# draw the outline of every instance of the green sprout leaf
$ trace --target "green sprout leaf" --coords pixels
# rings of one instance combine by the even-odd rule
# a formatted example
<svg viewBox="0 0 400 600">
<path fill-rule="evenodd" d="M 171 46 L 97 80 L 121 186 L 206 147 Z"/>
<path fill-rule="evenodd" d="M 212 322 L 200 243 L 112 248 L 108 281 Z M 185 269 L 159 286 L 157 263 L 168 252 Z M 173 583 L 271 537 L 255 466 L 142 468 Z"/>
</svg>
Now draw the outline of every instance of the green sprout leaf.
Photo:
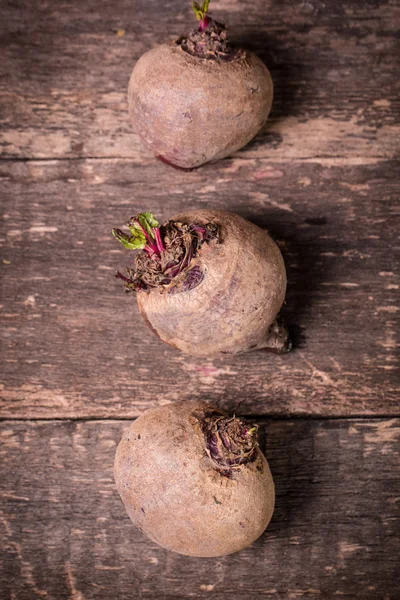
<svg viewBox="0 0 400 600">
<path fill-rule="evenodd" d="M 204 0 L 203 4 L 200 6 L 197 2 L 193 2 L 193 9 L 198 20 L 202 20 L 208 12 L 209 8 L 210 0 Z"/>
<path fill-rule="evenodd" d="M 124 245 L 124 247 L 131 250 L 135 250 L 144 249 L 147 241 L 145 236 L 140 228 L 133 230 L 131 227 L 132 234 L 131 236 L 125 233 L 119 229 L 113 229 L 112 233 L 115 238 Z"/>
<path fill-rule="evenodd" d="M 202 12 L 200 7 L 197 2 L 194 2 L 193 5 L 193 9 L 195 13 L 196 18 L 199 20 L 203 19 L 202 18 Z"/>
<path fill-rule="evenodd" d="M 159 224 L 159 223 L 155 218 L 150 212 L 144 212 L 146 213 L 141 213 L 138 215 L 138 219 L 141 226 L 154 238 L 155 236 L 152 230 L 160 225 Z"/>
<path fill-rule="evenodd" d="M 134 236 L 137 231 L 145 231 L 150 237 L 154 239 L 155 235 L 152 229 L 159 226 L 158 222 L 152 214 L 153 213 L 144 212 L 146 213 L 141 213 L 136 216 L 131 218 L 127 225 L 131 231 Z"/>
<path fill-rule="evenodd" d="M 144 235 L 143 230 L 139 222 L 133 218 L 128 222 L 127 221 L 126 225 L 130 230 L 135 237 L 138 233 L 142 233 L 140 234 Z"/>
</svg>

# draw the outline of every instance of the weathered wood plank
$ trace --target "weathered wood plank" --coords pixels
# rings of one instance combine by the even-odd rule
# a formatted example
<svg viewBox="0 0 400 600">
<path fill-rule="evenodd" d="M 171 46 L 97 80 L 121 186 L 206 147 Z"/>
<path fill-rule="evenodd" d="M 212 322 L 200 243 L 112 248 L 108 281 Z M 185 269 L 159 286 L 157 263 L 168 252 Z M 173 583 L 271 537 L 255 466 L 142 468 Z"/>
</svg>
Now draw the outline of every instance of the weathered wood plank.
<svg viewBox="0 0 400 600">
<path fill-rule="evenodd" d="M 189 1 L 173 0 L 162 10 L 158 0 L 143 1 L 117 0 L 112 3 L 93 0 L 77 3 L 20 0 L 16 2 L 3 2 L 0 9 L 0 106 L 3 156 L 10 157 L 60 158 L 65 157 L 129 157 L 137 161 L 150 160 L 149 155 L 141 146 L 127 118 L 126 89 L 131 69 L 140 55 L 158 43 L 185 33 L 194 23 Z M 400 53 L 396 35 L 400 18 L 399 2 L 391 0 L 324 2 L 309 0 L 305 2 L 256 0 L 244 3 L 233 0 L 213 1 L 215 17 L 229 21 L 234 38 L 259 54 L 270 67 L 275 84 L 275 102 L 267 130 L 254 142 L 238 155 L 242 157 L 313 159 L 347 156 L 362 162 L 397 156 L 400 148 L 399 107 Z"/>
<path fill-rule="evenodd" d="M 398 163 L 385 162 L 378 165 L 336 166 L 234 159 L 191 173 L 177 172 L 159 163 L 137 166 L 133 161 L 56 161 L 0 163 L 4 205 L 6 215 L 2 256 L 7 264 L 0 265 L 2 273 L 3 364 L 2 417 L 135 417 L 148 407 L 180 398 L 208 398 L 232 410 L 240 401 L 242 413 L 281 415 L 399 415 L 396 326 L 399 282 L 394 270 L 399 249 L 395 225 Z M 109 234 L 113 226 L 120 225 L 132 214 L 146 208 L 164 220 L 185 207 L 213 207 L 235 211 L 268 228 L 283 250 L 288 272 L 288 302 L 284 311 L 288 321 L 297 331 L 300 345 L 292 354 L 281 357 L 259 352 L 218 361 L 191 359 L 162 344 L 146 327 L 139 316 L 134 297 L 125 294 L 112 273 L 130 263 L 130 257 Z"/>
<path fill-rule="evenodd" d="M 0 581 L 3 599 L 84 600 L 110 598 L 176 599 L 198 598 L 258 600 L 263 597 L 287 600 L 302 598 L 328 598 L 396 600 L 400 593 L 397 556 L 399 527 L 397 505 L 400 492 L 398 442 L 400 429 L 398 420 L 298 421 L 291 422 L 271 421 L 267 428 L 267 455 L 276 484 L 277 498 L 275 515 L 266 533 L 251 547 L 238 554 L 216 559 L 193 559 L 170 553 L 156 546 L 131 525 L 117 494 L 113 480 L 112 465 L 116 446 L 126 422 L 48 422 L 28 423 L 4 422 L 1 427 L 2 453 L 0 485 L 1 489 L 3 556 L 0 567 Z"/>
</svg>

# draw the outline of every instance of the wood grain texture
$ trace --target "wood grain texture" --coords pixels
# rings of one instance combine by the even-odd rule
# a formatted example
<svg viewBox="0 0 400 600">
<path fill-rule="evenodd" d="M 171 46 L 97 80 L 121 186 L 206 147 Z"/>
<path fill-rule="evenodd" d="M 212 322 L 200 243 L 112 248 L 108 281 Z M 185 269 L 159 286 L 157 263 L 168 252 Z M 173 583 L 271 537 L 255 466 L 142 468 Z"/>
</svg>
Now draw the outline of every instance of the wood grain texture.
<svg viewBox="0 0 400 600">
<path fill-rule="evenodd" d="M 133 65 L 142 53 L 185 32 L 194 24 L 189 2 L 149 0 L 88 0 L 72 2 L 4 0 L 0 5 L 0 195 L 4 218 L 0 235 L 1 400 L 0 497 L 0 600 L 131 600 L 188 600 L 328 599 L 395 600 L 400 597 L 398 578 L 399 421 L 388 416 L 399 416 L 398 337 L 399 244 L 396 230 L 400 137 L 400 51 L 398 36 L 400 6 L 397 0 L 305 0 L 212 0 L 214 16 L 229 23 L 233 39 L 259 54 L 271 70 L 275 86 L 274 106 L 265 130 L 234 157 L 191 173 L 176 172 L 159 163 L 142 147 L 127 117 L 126 88 Z M 125 296 L 112 273 L 128 264 L 128 253 L 119 248 L 109 231 L 143 208 L 164 219 L 186 207 L 231 209 L 268 229 L 283 251 L 288 273 L 288 296 L 284 312 L 294 335 L 296 350 L 283 358 L 258 352 L 222 361 L 194 360 L 166 347 L 145 328 L 132 296 Z M 128 420 L 153 406 L 183 398 L 208 399 L 237 414 L 275 417 L 267 426 L 267 454 L 277 487 L 277 509 L 267 533 L 248 550 L 219 560 L 182 558 L 157 547 L 131 526 L 116 492 L 111 471 L 115 447 Z M 278 420 L 292 416 L 313 416 L 307 420 Z M 325 419 L 354 415 L 364 419 Z"/>
<path fill-rule="evenodd" d="M 0 163 L 6 219 L 2 255 L 8 264 L 0 264 L 2 275 L 3 366 L 2 416 L 19 418 L 54 417 L 135 417 L 150 406 L 181 398 L 205 398 L 242 413 L 281 415 L 399 415 L 396 323 L 399 282 L 395 269 L 399 248 L 396 235 L 396 166 L 393 162 L 348 167 L 233 159 L 190 173 L 177 172 L 160 163 L 137 166 L 133 161 L 46 161 Z M 216 361 L 191 358 L 163 344 L 146 327 L 137 310 L 135 296 L 125 294 L 114 273 L 128 265 L 132 256 L 111 237 L 111 227 L 121 225 L 133 214 L 143 209 L 150 210 L 163 220 L 180 211 L 184 205 L 233 210 L 268 229 L 283 251 L 288 273 L 288 297 L 284 312 L 298 346 L 293 353 L 280 357 L 262 351 Z"/>
<path fill-rule="evenodd" d="M 287 600 L 302 598 L 335 598 L 371 600 L 396 600 L 400 593 L 399 579 L 396 575 L 399 525 L 397 503 L 400 490 L 398 444 L 400 428 L 398 419 L 388 420 L 361 420 L 270 422 L 267 427 L 266 452 L 275 481 L 277 494 L 276 511 L 267 532 L 251 547 L 237 554 L 217 559 L 194 559 L 167 552 L 143 536 L 129 521 L 115 488 L 112 471 L 114 452 L 126 423 L 115 421 L 87 422 L 3 423 L 1 428 L 2 456 L 0 481 L 3 537 L 0 577 L 2 599 L 37 600 L 133 598 L 150 600 L 199 598 L 258 600 L 263 597 Z"/>
<path fill-rule="evenodd" d="M 141 54 L 160 43 L 186 33 L 195 23 L 189 1 L 172 0 L 166 9 L 161 9 L 158 0 L 117 0 L 111 4 L 103 0 L 87 0 L 73 3 L 20 0 L 16 2 L 3 2 L 0 11 L 0 46 L 2 50 L 0 69 L 0 106 L 3 156 L 20 158 L 129 157 L 138 162 L 151 158 L 142 147 L 128 120 L 126 97 L 127 82 L 134 64 Z M 266 130 L 255 142 L 239 153 L 240 157 L 278 159 L 318 159 L 326 157 L 346 157 L 362 162 L 398 156 L 400 147 L 399 107 L 400 49 L 396 35 L 400 18 L 400 8 L 397 0 L 346 0 L 339 2 L 276 0 L 245 2 L 234 0 L 214 0 L 212 6 L 215 17 L 229 22 L 233 40 L 255 51 L 270 68 L 275 85 L 275 102 Z"/>
</svg>

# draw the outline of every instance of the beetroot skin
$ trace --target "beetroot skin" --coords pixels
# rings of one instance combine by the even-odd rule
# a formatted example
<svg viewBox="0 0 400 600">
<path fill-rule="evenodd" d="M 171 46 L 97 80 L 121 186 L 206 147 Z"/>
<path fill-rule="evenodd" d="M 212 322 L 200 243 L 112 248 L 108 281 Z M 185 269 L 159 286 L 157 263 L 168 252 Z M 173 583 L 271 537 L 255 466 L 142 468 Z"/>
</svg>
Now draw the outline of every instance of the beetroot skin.
<svg viewBox="0 0 400 600">
<path fill-rule="evenodd" d="M 233 48 L 227 40 L 225 27 L 208 16 L 208 4 L 194 8 L 199 21 L 199 27 L 191 32 L 188 37 L 158 46 L 143 55 L 136 64 L 130 78 L 128 94 L 129 111 L 134 127 L 150 150 L 163 161 L 180 168 L 189 169 L 230 155 L 247 144 L 265 124 L 272 105 L 273 85 L 269 71 L 262 61 L 250 51 Z"/>
<path fill-rule="evenodd" d="M 163 341 L 184 352 L 196 356 L 211 357 L 242 353 L 251 350 L 264 348 L 279 353 L 288 351 L 290 347 L 286 328 L 277 320 L 286 292 L 286 274 L 283 259 L 279 249 L 268 234 L 260 228 L 235 214 L 213 210 L 186 211 L 174 217 L 160 227 L 151 213 L 143 213 L 129 221 L 130 235 L 115 229 L 114 236 L 129 249 L 143 249 L 136 256 L 133 269 L 128 269 L 128 276 L 117 274 L 124 281 L 127 289 L 136 292 L 140 311 L 150 327 Z"/>
<path fill-rule="evenodd" d="M 274 485 L 268 464 L 257 443 L 257 428 L 241 418 L 230 418 L 222 411 L 205 402 L 195 401 L 183 401 L 149 410 L 132 424 L 123 436 L 116 453 L 114 471 L 117 488 L 130 518 L 141 531 L 162 547 L 186 555 L 204 557 L 215 557 L 239 551 L 254 542 L 263 532 L 271 519 L 274 508 Z"/>
</svg>

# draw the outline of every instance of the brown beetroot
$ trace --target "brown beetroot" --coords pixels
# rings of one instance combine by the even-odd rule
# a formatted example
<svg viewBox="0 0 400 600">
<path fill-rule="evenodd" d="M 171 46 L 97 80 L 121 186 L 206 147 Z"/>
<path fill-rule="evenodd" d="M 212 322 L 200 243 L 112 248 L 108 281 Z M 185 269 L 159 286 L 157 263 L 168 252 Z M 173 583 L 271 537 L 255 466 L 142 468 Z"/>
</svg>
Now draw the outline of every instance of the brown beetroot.
<svg viewBox="0 0 400 600">
<path fill-rule="evenodd" d="M 136 64 L 130 78 L 128 94 L 129 112 L 134 126 L 144 142 L 156 156 L 173 166 L 189 169 L 230 155 L 248 143 L 265 124 L 272 105 L 273 85 L 268 69 L 258 57 L 246 50 L 233 48 L 227 40 L 225 27 L 208 16 L 208 2 L 201 7 L 196 7 L 196 13 L 200 21 L 198 29 L 192 31 L 188 37 L 158 46 L 143 55 Z"/>
<path fill-rule="evenodd" d="M 188 354 L 210 357 L 241 353 L 249 350 L 265 348 L 279 353 L 287 351 L 290 346 L 286 328 L 276 320 L 285 297 L 286 275 L 284 263 L 279 249 L 267 233 L 255 225 L 235 214 L 213 210 L 186 211 L 174 217 L 159 228 L 156 220 L 150 215 L 157 225 L 153 230 L 150 246 L 139 246 L 145 249 L 137 255 L 134 269 L 128 270 L 129 277 L 118 274 L 125 281 L 127 289 L 136 291 L 140 311 L 151 328 L 163 341 Z M 136 237 L 125 234 L 120 230 L 114 230 L 114 235 L 129 248 L 138 248 Z M 140 215 L 129 222 L 131 231 L 135 234 L 138 220 L 144 218 Z"/>
<path fill-rule="evenodd" d="M 267 527 L 274 509 L 274 485 L 267 461 L 257 445 L 257 428 L 240 418 L 230 418 L 222 411 L 204 402 L 186 400 L 150 410 L 136 420 L 125 433 L 117 449 L 114 468 L 116 485 L 129 516 L 135 525 L 156 543 L 170 550 L 187 555 L 203 557 L 215 557 L 239 551 L 255 541 Z"/>
</svg>

